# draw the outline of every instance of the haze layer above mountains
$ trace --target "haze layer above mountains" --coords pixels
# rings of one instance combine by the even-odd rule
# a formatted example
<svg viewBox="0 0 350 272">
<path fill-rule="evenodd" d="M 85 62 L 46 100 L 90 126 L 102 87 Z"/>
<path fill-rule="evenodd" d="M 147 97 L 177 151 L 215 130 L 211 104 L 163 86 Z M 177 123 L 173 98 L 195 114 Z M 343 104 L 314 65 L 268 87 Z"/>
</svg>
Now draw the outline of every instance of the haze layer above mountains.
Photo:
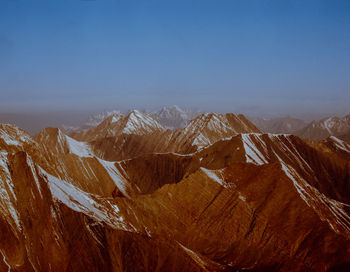
<svg viewBox="0 0 350 272">
<path fill-rule="evenodd" d="M 80 111 L 29 113 L 0 113 L 0 122 L 15 124 L 34 135 L 47 126 L 56 127 L 60 127 L 68 133 L 75 131 L 82 131 L 97 125 L 101 123 L 104 119 L 112 115 L 126 115 L 132 110 L 106 110 L 97 114 L 90 114 L 84 111 Z M 347 139 L 350 130 L 349 126 L 349 115 L 342 117 L 333 115 L 309 121 L 288 116 L 265 118 L 246 115 L 248 119 L 254 123 L 261 131 L 269 133 L 283 133 L 294 134 L 304 138 L 315 139 L 315 140 L 324 139 L 332 135 Z M 184 127 L 189 123 L 189 121 L 205 111 L 197 109 L 183 109 L 177 106 L 164 107 L 159 110 L 141 110 L 139 111 L 156 120 L 163 126 L 172 130 Z"/>
</svg>

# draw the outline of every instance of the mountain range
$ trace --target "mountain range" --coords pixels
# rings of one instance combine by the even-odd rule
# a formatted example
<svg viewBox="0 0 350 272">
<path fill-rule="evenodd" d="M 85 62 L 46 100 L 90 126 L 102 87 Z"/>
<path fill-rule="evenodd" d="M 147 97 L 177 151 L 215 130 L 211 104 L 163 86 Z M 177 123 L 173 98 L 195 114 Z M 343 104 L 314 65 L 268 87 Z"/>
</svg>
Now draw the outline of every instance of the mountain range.
<svg viewBox="0 0 350 272">
<path fill-rule="evenodd" d="M 321 140 L 304 139 L 294 135 L 263 132 L 242 114 L 195 113 L 190 120 L 190 113 L 183 114 L 178 107 L 155 114 L 134 110 L 124 113 L 119 112 L 107 113 L 91 122 L 82 129 L 67 132 L 59 128 L 46 128 L 33 137 L 23 130 L 13 125 L 0 125 L 0 262 L 0 271 L 262 271 L 350 271 L 350 145 L 337 137 L 324 135 Z M 343 132 L 343 123 L 327 121 L 330 134 Z"/>
<path fill-rule="evenodd" d="M 203 112 L 196 110 L 186 109 L 182 109 L 175 105 L 170 107 L 164 107 L 159 110 L 153 111 L 145 110 L 141 110 L 140 112 L 151 117 L 159 122 L 163 126 L 170 129 L 175 129 L 183 127 L 187 125 L 189 121 L 197 116 Z M 95 115 L 91 115 L 85 122 L 78 126 L 62 126 L 63 130 L 68 133 L 76 132 L 80 132 L 96 126 L 110 116 L 115 115 L 127 115 L 131 112 L 136 110 L 134 109 L 123 112 L 119 110 L 113 110 L 109 111 L 105 110 L 105 111 Z"/>
<path fill-rule="evenodd" d="M 342 117 L 332 116 L 323 118 L 319 120 L 314 120 L 310 122 L 288 116 L 284 117 L 267 118 L 259 117 L 247 117 L 260 131 L 267 133 L 271 133 L 294 134 L 304 139 L 317 140 L 323 140 L 331 136 L 335 136 L 350 143 L 350 115 Z M 190 121 L 204 112 L 199 110 L 182 109 L 177 106 L 172 106 L 170 107 L 164 107 L 159 110 L 154 111 L 142 110 L 141 113 L 154 119 L 165 128 L 173 130 L 185 127 Z M 91 116 L 83 123 L 79 126 L 63 126 L 62 129 L 67 133 L 80 133 L 98 125 L 108 117 L 111 116 L 125 116 L 134 110 L 131 110 L 124 112 L 117 110 L 110 111 L 105 111 L 96 115 Z"/>
<path fill-rule="evenodd" d="M 341 118 L 336 116 L 323 118 L 322 120 L 313 121 L 309 124 L 300 130 L 296 131 L 296 135 L 305 138 L 316 140 L 321 140 L 331 136 L 335 136 L 345 140 L 349 139 L 350 133 L 350 114 Z"/>
</svg>

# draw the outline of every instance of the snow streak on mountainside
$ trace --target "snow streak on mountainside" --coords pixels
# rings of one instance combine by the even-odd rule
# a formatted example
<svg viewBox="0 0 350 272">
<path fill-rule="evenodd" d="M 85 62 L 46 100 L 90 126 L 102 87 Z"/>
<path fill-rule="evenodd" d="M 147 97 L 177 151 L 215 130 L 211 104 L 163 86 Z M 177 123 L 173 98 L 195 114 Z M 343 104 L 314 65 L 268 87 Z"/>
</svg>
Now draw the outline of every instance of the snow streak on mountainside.
<svg viewBox="0 0 350 272">
<path fill-rule="evenodd" d="M 24 131 L 13 125 L 5 124 L 0 124 L 0 147 L 5 145 L 14 146 L 19 146 L 25 144 L 29 144 L 33 143 L 33 142 L 30 136 Z"/>
<path fill-rule="evenodd" d="M 204 113 L 192 120 L 185 128 L 175 131 L 171 141 L 175 142 L 173 151 L 180 146 L 186 151 L 184 152 L 195 151 L 211 144 L 221 139 L 240 133 L 255 132 L 260 132 L 257 128 L 242 115 L 208 113 Z"/>
</svg>

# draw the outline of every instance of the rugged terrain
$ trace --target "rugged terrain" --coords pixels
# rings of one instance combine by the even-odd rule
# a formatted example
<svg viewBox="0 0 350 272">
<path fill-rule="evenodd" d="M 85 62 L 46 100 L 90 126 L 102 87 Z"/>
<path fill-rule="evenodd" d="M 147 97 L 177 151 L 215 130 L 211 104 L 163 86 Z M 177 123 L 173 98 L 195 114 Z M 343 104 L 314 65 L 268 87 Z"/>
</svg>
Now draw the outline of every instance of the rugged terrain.
<svg viewBox="0 0 350 272">
<path fill-rule="evenodd" d="M 335 136 L 344 140 L 348 141 L 350 134 L 350 115 L 342 117 L 333 116 L 324 118 L 320 120 L 315 120 L 303 128 L 299 130 L 295 131 L 295 134 L 303 138 L 314 140 L 323 140 L 331 136 Z"/>
<path fill-rule="evenodd" d="M 303 271 L 348 271 L 350 267 L 350 145 L 334 136 L 322 141 L 303 140 L 294 135 L 261 133 L 244 115 L 203 113 L 186 123 L 184 127 L 170 130 L 149 114 L 133 111 L 125 115 L 114 113 L 95 126 L 68 135 L 58 128 L 47 128 L 33 137 L 14 125 L 0 125 L 0 254 L 0 271 Z"/>
<path fill-rule="evenodd" d="M 254 117 L 248 119 L 253 122 L 261 131 L 268 133 L 286 133 L 293 134 L 297 131 L 301 130 L 307 126 L 307 123 L 303 120 L 298 119 L 290 117 L 281 117 L 266 119 L 268 118 Z"/>
</svg>

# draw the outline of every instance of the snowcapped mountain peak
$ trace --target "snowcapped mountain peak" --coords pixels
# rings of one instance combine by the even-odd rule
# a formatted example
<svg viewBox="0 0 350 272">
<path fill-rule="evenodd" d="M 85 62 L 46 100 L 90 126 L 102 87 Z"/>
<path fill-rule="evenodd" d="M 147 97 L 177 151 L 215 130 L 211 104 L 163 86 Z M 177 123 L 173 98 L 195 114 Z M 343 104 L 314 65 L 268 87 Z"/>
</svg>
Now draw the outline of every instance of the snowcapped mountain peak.
<svg viewBox="0 0 350 272">
<path fill-rule="evenodd" d="M 63 125 L 62 127 L 67 134 L 84 132 L 90 129 L 99 125 L 103 122 L 115 123 L 125 116 L 129 116 L 136 118 L 144 118 L 141 116 L 148 116 L 154 119 L 161 124 L 164 128 L 175 129 L 185 127 L 189 121 L 197 116 L 203 112 L 197 110 L 181 109 L 178 105 L 168 107 L 164 107 L 157 111 L 142 110 L 132 109 L 123 113 L 119 110 L 105 111 L 95 115 L 90 116 L 87 121 L 82 124 L 78 126 L 67 126 Z"/>
<path fill-rule="evenodd" d="M 41 143 L 44 149 L 50 148 L 58 153 L 65 154 L 74 154 L 80 157 L 92 157 L 93 153 L 87 143 L 78 141 L 64 134 L 61 129 L 57 128 L 53 128 L 49 127 L 40 132 L 36 137 L 37 142 Z"/>
<path fill-rule="evenodd" d="M 170 109 L 174 109 L 179 111 L 183 111 L 179 106 L 175 105 L 174 105 L 170 107 Z"/>
<path fill-rule="evenodd" d="M 163 107 L 159 112 L 164 114 L 168 113 L 169 114 L 186 114 L 185 110 L 181 109 L 179 106 L 175 105 L 168 107 Z"/>
<path fill-rule="evenodd" d="M 113 114 L 109 116 L 99 124 L 105 123 L 112 124 L 118 122 L 121 118 L 125 117 L 123 115 L 119 113 L 114 113 L 116 114 Z"/>
<path fill-rule="evenodd" d="M 186 112 L 177 106 L 176 105 L 174 106 L 168 107 L 164 107 L 156 113 L 160 116 L 158 117 L 167 118 L 171 118 L 175 116 L 187 117 Z"/>
<path fill-rule="evenodd" d="M 200 113 L 199 111 L 187 110 L 182 109 L 176 105 L 173 105 L 175 106 L 161 108 L 160 110 L 152 113 L 152 117 L 159 121 L 163 126 L 168 128 L 171 129 L 175 129 L 184 127 L 188 124 L 190 120 L 194 118 Z"/>
<path fill-rule="evenodd" d="M 123 133 L 128 134 L 137 134 L 147 132 L 151 132 L 154 130 L 164 130 L 163 126 L 150 116 L 145 114 L 142 114 L 140 111 L 136 110 L 132 110 L 125 118 L 124 124 Z"/>
<path fill-rule="evenodd" d="M 141 117 L 145 114 L 142 114 L 139 110 L 135 109 L 133 109 L 129 111 L 127 116 L 130 118 L 130 117 L 132 118 L 134 117 L 139 118 L 143 118 Z"/>
<path fill-rule="evenodd" d="M 95 115 L 91 115 L 85 122 L 78 126 L 67 126 L 63 125 L 62 127 L 66 134 L 75 133 L 86 131 L 91 128 L 99 125 L 106 120 L 111 123 L 115 122 L 120 119 L 123 115 L 121 111 L 117 110 L 113 110 L 109 111 L 105 110 L 105 111 Z"/>
<path fill-rule="evenodd" d="M 324 118 L 320 120 L 314 120 L 308 125 L 304 128 L 296 132 L 296 136 L 297 135 L 301 137 L 315 140 L 320 140 L 325 139 L 330 136 L 338 136 L 342 137 L 344 135 L 349 135 L 350 131 L 350 115 L 341 118 L 336 116 L 332 116 Z"/>
<path fill-rule="evenodd" d="M 89 117 L 85 124 L 86 126 L 90 126 L 91 127 L 99 125 L 102 121 L 111 116 L 117 116 L 122 115 L 121 111 L 117 110 L 107 111 L 106 109 L 105 111 L 96 115 L 93 115 Z"/>
</svg>

